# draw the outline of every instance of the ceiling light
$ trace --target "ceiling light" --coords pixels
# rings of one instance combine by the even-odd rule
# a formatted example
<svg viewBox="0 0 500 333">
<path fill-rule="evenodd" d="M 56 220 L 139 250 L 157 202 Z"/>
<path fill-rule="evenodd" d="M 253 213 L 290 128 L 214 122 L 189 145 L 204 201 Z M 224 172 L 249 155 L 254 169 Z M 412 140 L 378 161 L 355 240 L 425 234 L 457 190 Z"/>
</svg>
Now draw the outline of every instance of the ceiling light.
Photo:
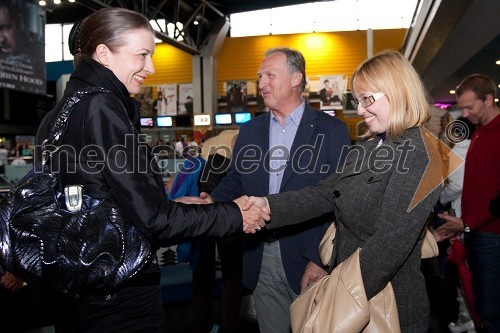
<svg viewBox="0 0 500 333">
<path fill-rule="evenodd" d="M 497 60 L 496 63 L 496 65 L 500 65 L 500 60 Z"/>
<path fill-rule="evenodd" d="M 61 4 L 61 0 L 54 0 L 54 4 L 59 5 L 57 4 Z"/>
<path fill-rule="evenodd" d="M 70 3 L 73 3 L 77 0 L 69 0 Z"/>
<path fill-rule="evenodd" d="M 194 25 L 198 25 L 200 23 L 196 20 L 194 21 L 193 22 Z"/>
<path fill-rule="evenodd" d="M 45 6 L 47 4 L 46 1 L 42 0 L 40 0 L 39 3 L 40 6 Z"/>
<path fill-rule="evenodd" d="M 455 90 L 450 90 L 450 94 L 455 94 L 456 93 Z"/>
</svg>

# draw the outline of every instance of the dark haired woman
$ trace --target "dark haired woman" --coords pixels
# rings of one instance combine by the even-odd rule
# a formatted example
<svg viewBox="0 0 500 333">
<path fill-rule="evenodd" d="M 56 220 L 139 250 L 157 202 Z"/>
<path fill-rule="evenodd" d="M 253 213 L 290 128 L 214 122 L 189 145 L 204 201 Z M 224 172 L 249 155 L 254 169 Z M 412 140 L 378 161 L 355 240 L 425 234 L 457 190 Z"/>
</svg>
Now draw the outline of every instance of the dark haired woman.
<svg viewBox="0 0 500 333">
<path fill-rule="evenodd" d="M 173 242 L 186 238 L 201 236 L 223 236 L 242 231 L 242 219 L 246 225 L 243 229 L 252 233 L 265 224 L 258 210 L 241 212 L 235 203 L 203 206 L 172 203 L 167 200 L 162 179 L 150 150 L 141 142 L 133 123 L 138 113 L 136 103 L 129 95 L 138 92 L 147 76 L 153 74 L 154 32 L 146 18 L 140 14 L 123 8 L 110 7 L 93 13 L 82 21 L 79 27 L 74 29 L 70 39 L 70 48 L 75 57 L 75 70 L 67 84 L 63 99 L 44 119 L 37 133 L 37 145 L 46 138 L 65 101 L 76 91 L 89 87 L 102 87 L 109 92 L 84 96 L 72 112 L 62 143 L 67 149 L 60 156 L 59 164 L 62 184 L 81 184 L 88 195 L 97 198 L 112 197 L 124 217 L 147 237 L 153 247 L 166 241 Z M 62 297 L 58 302 L 58 308 L 49 311 L 57 317 L 57 325 L 66 330 L 82 332 L 165 332 L 165 319 L 160 290 L 160 271 L 153 252 L 146 267 L 122 285 L 113 290 L 90 290 L 76 299 Z"/>
</svg>

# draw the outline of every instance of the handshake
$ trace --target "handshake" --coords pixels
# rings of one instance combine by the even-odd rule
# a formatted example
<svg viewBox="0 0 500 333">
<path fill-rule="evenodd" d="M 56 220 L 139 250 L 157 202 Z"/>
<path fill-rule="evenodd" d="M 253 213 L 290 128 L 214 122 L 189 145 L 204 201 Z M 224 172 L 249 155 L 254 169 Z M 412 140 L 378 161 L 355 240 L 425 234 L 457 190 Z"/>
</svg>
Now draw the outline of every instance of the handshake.
<svg viewBox="0 0 500 333">
<path fill-rule="evenodd" d="M 266 226 L 266 222 L 270 221 L 270 208 L 267 199 L 263 197 L 242 196 L 234 200 L 234 201 L 238 206 L 242 215 L 243 221 L 243 231 L 246 233 L 254 233 L 260 230 Z M 212 197 L 203 191 L 199 197 L 194 197 L 186 196 L 180 197 L 174 200 L 175 202 L 179 202 L 187 204 L 208 204 L 213 203 Z"/>
</svg>

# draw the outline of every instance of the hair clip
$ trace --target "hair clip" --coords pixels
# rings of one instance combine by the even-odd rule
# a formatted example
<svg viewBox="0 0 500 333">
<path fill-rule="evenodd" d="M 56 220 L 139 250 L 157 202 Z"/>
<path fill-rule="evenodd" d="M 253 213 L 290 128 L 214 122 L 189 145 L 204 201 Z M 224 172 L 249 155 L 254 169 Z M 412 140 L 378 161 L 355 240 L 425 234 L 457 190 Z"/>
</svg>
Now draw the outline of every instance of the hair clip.
<svg viewBox="0 0 500 333">
<path fill-rule="evenodd" d="M 73 56 L 77 54 L 81 51 L 80 46 L 79 34 L 80 32 L 80 26 L 82 22 L 82 20 L 77 20 L 74 24 L 69 34 L 68 41 L 69 48 L 70 52 Z"/>
</svg>

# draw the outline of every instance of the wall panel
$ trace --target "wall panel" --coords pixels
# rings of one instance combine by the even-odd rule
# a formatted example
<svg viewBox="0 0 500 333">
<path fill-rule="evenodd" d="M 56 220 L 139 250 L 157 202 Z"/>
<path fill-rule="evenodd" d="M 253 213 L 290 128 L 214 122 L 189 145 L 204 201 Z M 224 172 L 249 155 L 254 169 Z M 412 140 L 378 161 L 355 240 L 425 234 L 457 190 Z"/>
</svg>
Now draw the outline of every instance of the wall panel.
<svg viewBox="0 0 500 333">
<path fill-rule="evenodd" d="M 340 32 L 265 36 L 230 38 L 226 38 L 218 58 L 218 68 L 217 75 L 219 81 L 246 79 L 254 79 L 266 50 L 273 47 L 287 46 L 298 49 L 303 53 L 306 59 L 306 70 L 308 75 L 343 74 L 351 74 L 358 64 L 365 60 L 367 52 L 366 41 L 366 31 L 351 31 L 347 32 Z M 192 68 L 191 55 L 163 42 L 157 45 L 153 59 L 156 73 L 146 79 L 145 85 L 169 83 L 185 83 L 192 82 Z M 407 29 L 374 30 L 374 53 L 387 49 L 400 49 Z"/>
<path fill-rule="evenodd" d="M 366 59 L 367 52 L 366 37 L 366 31 L 351 31 L 347 32 L 340 32 L 284 35 L 231 38 L 226 38 L 222 49 L 218 57 L 218 80 L 222 81 L 231 80 L 256 78 L 257 71 L 267 49 L 274 47 L 286 46 L 298 49 L 303 53 L 306 59 L 306 71 L 309 76 L 332 74 L 346 74 L 350 75 L 359 64 Z M 374 53 L 387 49 L 400 49 L 407 29 L 374 30 Z"/>
<path fill-rule="evenodd" d="M 148 77 L 144 83 L 144 85 L 152 85 L 170 83 L 192 83 L 192 56 L 189 54 L 171 45 L 164 43 L 161 44 L 157 44 L 153 58 L 153 63 L 155 67 L 155 74 Z"/>
</svg>

